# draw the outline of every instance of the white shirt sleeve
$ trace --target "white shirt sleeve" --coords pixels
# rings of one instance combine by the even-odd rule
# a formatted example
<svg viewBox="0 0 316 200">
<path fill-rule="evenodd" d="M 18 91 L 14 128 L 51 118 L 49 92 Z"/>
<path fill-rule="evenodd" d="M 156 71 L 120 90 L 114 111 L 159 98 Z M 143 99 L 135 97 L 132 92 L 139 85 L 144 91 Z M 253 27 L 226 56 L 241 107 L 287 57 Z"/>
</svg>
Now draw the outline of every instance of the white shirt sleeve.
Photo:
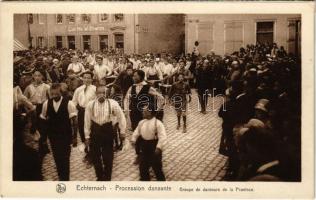
<svg viewBox="0 0 316 200">
<path fill-rule="evenodd" d="M 31 84 L 27 86 L 24 91 L 24 96 L 26 96 L 29 100 L 30 98 L 30 90 Z"/>
<path fill-rule="evenodd" d="M 160 81 L 161 80 L 163 79 L 163 73 L 161 68 L 160 67 L 157 69 L 157 73 L 159 74 L 157 74 Z"/>
<path fill-rule="evenodd" d="M 69 118 L 71 118 L 75 116 L 77 116 L 77 111 L 76 107 L 72 101 L 69 101 L 68 104 L 68 108 Z"/>
<path fill-rule="evenodd" d="M 106 75 L 109 76 L 112 74 L 112 71 L 108 65 L 106 65 Z"/>
<path fill-rule="evenodd" d="M 88 139 L 90 138 L 91 128 L 91 111 L 92 107 L 91 109 L 92 105 L 91 107 L 92 104 L 90 103 L 94 101 L 91 101 L 87 106 L 85 110 L 84 123 L 84 128 L 85 138 Z"/>
<path fill-rule="evenodd" d="M 131 142 L 134 143 L 135 143 L 138 137 L 140 136 L 139 125 L 143 123 L 143 120 L 141 120 L 138 124 L 138 125 L 134 131 L 131 137 Z"/>
<path fill-rule="evenodd" d="M 157 97 L 157 106 L 159 110 L 163 108 L 165 101 L 165 100 L 162 94 L 158 92 L 155 88 L 151 87 L 150 86 L 149 93 L 149 94 L 154 96 Z"/>
<path fill-rule="evenodd" d="M 16 90 L 14 90 L 17 99 L 16 100 L 17 102 L 15 103 L 22 103 L 27 110 L 32 111 L 36 109 L 36 105 L 35 107 L 22 92 L 19 86 L 18 86 Z"/>
<path fill-rule="evenodd" d="M 165 145 L 166 139 L 167 137 L 165 128 L 163 124 L 160 120 L 157 120 L 157 128 L 158 138 L 158 142 L 156 148 L 158 148 L 162 150 Z"/>
<path fill-rule="evenodd" d="M 80 72 L 82 73 L 86 71 L 83 65 L 84 64 L 79 63 L 81 71 Z"/>
<path fill-rule="evenodd" d="M 68 66 L 67 71 L 68 71 L 73 68 L 71 67 L 73 66 L 71 62 Z"/>
<path fill-rule="evenodd" d="M 47 112 L 48 100 L 46 100 L 43 105 L 42 108 L 42 113 L 41 111 L 40 118 L 41 118 L 45 120 L 47 119 Z"/>
<path fill-rule="evenodd" d="M 81 87 L 78 87 L 75 91 L 73 96 L 72 101 L 75 106 L 77 106 L 79 102 L 78 103 L 78 99 L 79 95 L 78 97 L 79 93 L 79 88 Z"/>
<path fill-rule="evenodd" d="M 117 118 L 117 122 L 118 122 L 121 133 L 121 134 L 124 138 L 126 135 L 125 136 L 126 130 L 126 119 L 124 114 L 121 108 L 118 103 L 114 100 L 112 101 L 111 102 L 112 107 L 113 105 L 113 110 L 114 114 Z"/>
<path fill-rule="evenodd" d="M 132 86 L 128 89 L 128 90 L 124 99 L 124 109 L 126 112 L 130 110 L 129 109 L 130 98 Z"/>
</svg>

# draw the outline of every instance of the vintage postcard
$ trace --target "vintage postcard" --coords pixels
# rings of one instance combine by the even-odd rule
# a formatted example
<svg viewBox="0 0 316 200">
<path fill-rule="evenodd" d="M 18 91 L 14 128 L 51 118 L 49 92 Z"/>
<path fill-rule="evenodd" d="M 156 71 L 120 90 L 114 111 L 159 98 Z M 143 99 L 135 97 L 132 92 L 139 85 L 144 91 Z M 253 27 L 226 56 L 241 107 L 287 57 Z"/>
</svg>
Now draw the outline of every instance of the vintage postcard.
<svg viewBox="0 0 316 200">
<path fill-rule="evenodd" d="M 12 3 L 0 3 L 1 68 L 0 101 L 1 120 L 0 169 L 0 195 L 4 197 L 51 197 L 204 198 L 313 198 L 314 188 L 314 2 L 247 3 L 225 2 L 124 2 L 36 2 Z"/>
</svg>

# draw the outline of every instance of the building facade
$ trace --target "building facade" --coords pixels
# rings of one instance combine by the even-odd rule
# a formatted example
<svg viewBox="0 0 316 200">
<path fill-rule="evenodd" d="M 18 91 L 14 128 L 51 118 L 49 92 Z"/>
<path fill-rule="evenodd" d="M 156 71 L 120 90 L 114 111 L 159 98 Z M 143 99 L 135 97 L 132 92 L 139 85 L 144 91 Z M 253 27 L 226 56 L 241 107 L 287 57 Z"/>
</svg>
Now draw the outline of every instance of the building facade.
<svg viewBox="0 0 316 200">
<path fill-rule="evenodd" d="M 229 54 L 239 50 L 240 47 L 244 47 L 248 44 L 254 44 L 257 42 L 267 42 L 271 43 L 275 42 L 280 46 L 284 46 L 285 50 L 296 55 L 300 55 L 301 51 L 301 15 L 277 14 L 243 14 L 174 14 L 27 14 L 16 14 L 14 17 L 14 31 L 15 35 L 26 47 L 30 46 L 28 38 L 28 28 L 31 39 L 32 47 L 51 47 L 77 49 L 83 50 L 85 49 L 100 50 L 112 47 L 122 49 L 126 54 L 135 53 L 159 53 L 164 52 L 177 54 L 182 52 L 191 53 L 193 49 L 195 41 L 199 42 L 199 51 L 203 54 L 214 52 L 219 55 Z"/>
<path fill-rule="evenodd" d="M 184 31 L 185 25 L 184 23 L 185 15 L 179 14 L 139 14 L 137 18 L 138 33 L 136 36 L 138 46 L 137 52 L 142 53 L 152 52 L 157 53 L 165 52 L 170 53 L 174 53 L 178 54 L 184 52 Z"/>
<path fill-rule="evenodd" d="M 27 30 L 21 30 L 20 23 L 26 29 L 28 21 L 29 25 L 32 47 L 50 47 L 76 49 L 85 50 L 85 49 L 98 50 L 106 49 L 111 47 L 115 49 L 117 48 L 123 50 L 126 54 L 135 53 L 158 53 L 164 51 L 172 53 L 178 53 L 184 49 L 184 19 L 184 15 L 162 14 L 36 14 L 20 15 L 18 14 L 14 16 L 15 21 L 15 35 L 19 37 L 27 32 Z"/>
<path fill-rule="evenodd" d="M 135 20 L 135 15 L 111 14 L 30 14 L 28 15 L 30 26 L 30 31 L 32 39 L 32 47 L 49 47 L 64 48 L 85 50 L 86 49 L 98 50 L 110 48 L 109 47 L 123 49 L 126 53 L 134 52 L 135 48 L 134 40 L 135 34 L 134 26 Z"/>
<path fill-rule="evenodd" d="M 14 42 L 17 41 L 20 43 L 22 43 L 27 49 L 29 46 L 29 39 L 28 26 L 27 15 L 25 14 L 18 14 L 14 15 Z"/>
<path fill-rule="evenodd" d="M 189 14 L 185 16 L 185 45 L 186 53 L 192 53 L 195 41 L 199 41 L 199 50 L 201 54 L 205 54 L 213 52 L 219 55 L 229 54 L 239 50 L 240 47 L 246 47 L 247 44 L 255 44 L 258 42 L 264 43 L 268 41 L 271 45 L 274 41 L 279 46 L 283 46 L 287 51 L 296 55 L 300 55 L 301 49 L 301 27 L 300 29 L 301 19 L 300 15 L 279 14 L 243 14 L 217 14 L 211 15 Z"/>
</svg>

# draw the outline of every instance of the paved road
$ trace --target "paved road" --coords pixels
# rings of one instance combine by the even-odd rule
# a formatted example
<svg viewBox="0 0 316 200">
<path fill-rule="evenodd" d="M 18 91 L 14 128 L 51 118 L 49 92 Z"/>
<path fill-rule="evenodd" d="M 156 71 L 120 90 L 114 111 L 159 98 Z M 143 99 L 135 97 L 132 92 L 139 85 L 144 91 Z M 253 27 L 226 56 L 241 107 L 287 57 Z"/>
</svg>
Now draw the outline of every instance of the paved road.
<svg viewBox="0 0 316 200">
<path fill-rule="evenodd" d="M 200 113 L 197 109 L 197 104 L 198 100 L 196 92 L 192 90 L 192 100 L 189 106 L 187 133 L 182 133 L 182 130 L 176 131 L 177 119 L 173 109 L 169 109 L 165 110 L 164 123 L 166 127 L 168 139 L 168 144 L 163 152 L 163 169 L 165 173 L 167 181 L 210 181 L 221 180 L 225 174 L 227 158 L 218 153 L 221 130 L 221 119 L 217 116 L 218 110 L 222 102 L 222 97 L 209 98 L 209 111 L 205 114 Z M 138 166 L 133 164 L 135 157 L 135 152 L 132 148 L 128 150 L 116 152 L 114 156 L 113 172 L 112 177 L 112 181 L 135 181 L 139 180 L 139 173 Z M 82 161 L 84 154 L 77 148 L 73 148 L 71 153 L 70 174 L 70 180 L 75 181 L 93 181 L 97 179 L 93 168 L 87 169 L 85 164 Z M 57 181 L 58 178 L 54 161 L 51 153 L 45 156 L 42 169 L 44 180 Z M 155 180 L 153 173 L 151 171 L 152 180 Z"/>
</svg>

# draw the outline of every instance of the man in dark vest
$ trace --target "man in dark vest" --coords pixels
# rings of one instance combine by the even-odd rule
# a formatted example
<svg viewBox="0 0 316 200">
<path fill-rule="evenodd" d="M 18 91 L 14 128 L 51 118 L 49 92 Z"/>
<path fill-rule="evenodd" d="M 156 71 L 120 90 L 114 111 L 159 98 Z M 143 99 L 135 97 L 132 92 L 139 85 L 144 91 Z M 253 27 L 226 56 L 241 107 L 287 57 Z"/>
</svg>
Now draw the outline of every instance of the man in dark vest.
<svg viewBox="0 0 316 200">
<path fill-rule="evenodd" d="M 139 122 L 143 119 L 142 110 L 143 110 L 144 106 L 148 106 L 150 102 L 151 103 L 154 104 L 155 110 L 159 111 L 158 112 L 162 110 L 164 103 L 164 97 L 152 87 L 145 82 L 144 80 L 145 76 L 145 72 L 141 70 L 136 70 L 133 76 L 134 84 L 130 87 L 128 91 L 125 100 L 125 110 L 128 110 L 130 115 L 131 125 L 132 130 L 134 131 L 138 125 Z M 138 155 L 140 150 L 138 146 L 136 141 L 136 154 Z M 139 161 L 138 157 L 134 163 L 137 164 Z M 157 101 L 156 105 L 156 102 L 153 101 Z"/>
<path fill-rule="evenodd" d="M 152 87 L 149 85 L 144 81 L 145 73 L 145 72 L 141 70 L 137 70 L 134 74 L 133 77 L 134 83 L 129 89 L 127 92 L 125 104 L 126 103 L 130 105 L 125 107 L 125 108 L 129 108 L 130 119 L 131 121 L 132 130 L 135 130 L 139 122 L 143 119 L 142 112 L 143 107 L 149 105 L 149 103 L 154 103 L 155 105 L 156 111 L 161 110 L 164 104 L 164 97 Z M 158 102 L 153 102 L 156 101 Z"/>
<path fill-rule="evenodd" d="M 77 131 L 77 111 L 75 105 L 70 101 L 66 98 L 62 97 L 61 87 L 59 83 L 54 83 L 51 87 L 50 92 L 52 98 L 44 102 L 42 111 L 41 116 L 42 119 L 46 120 L 46 131 L 47 131 L 56 165 L 59 178 L 60 181 L 69 181 L 70 167 L 70 161 L 71 143 L 75 141 L 73 137 Z"/>
</svg>

